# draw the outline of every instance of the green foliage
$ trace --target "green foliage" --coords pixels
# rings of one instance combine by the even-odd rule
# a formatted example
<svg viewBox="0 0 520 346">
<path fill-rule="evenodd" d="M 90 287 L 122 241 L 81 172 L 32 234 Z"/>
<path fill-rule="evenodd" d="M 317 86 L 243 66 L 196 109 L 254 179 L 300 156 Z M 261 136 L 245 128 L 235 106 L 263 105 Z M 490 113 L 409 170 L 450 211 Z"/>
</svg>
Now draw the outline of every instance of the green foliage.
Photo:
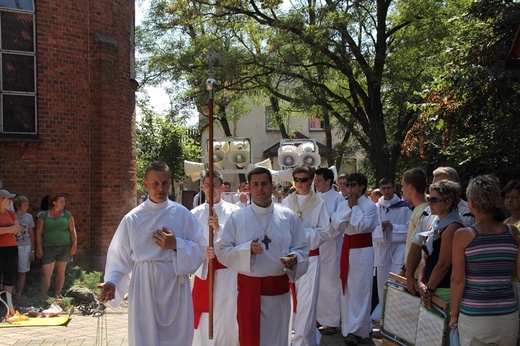
<svg viewBox="0 0 520 346">
<path fill-rule="evenodd" d="M 195 161 L 200 154 L 200 144 L 197 143 L 194 138 L 189 136 L 187 126 L 183 125 L 182 120 L 170 115 L 169 118 L 159 116 L 149 109 L 142 107 L 143 112 L 143 116 L 141 120 L 137 125 L 136 133 L 137 149 L 137 170 L 138 192 L 143 192 L 144 188 L 140 185 L 144 178 L 145 167 L 152 161 L 159 160 L 166 162 L 169 166 L 172 173 L 172 179 L 176 180 L 180 180 L 184 179 L 184 160 Z"/>
<path fill-rule="evenodd" d="M 79 266 L 74 266 L 73 268 L 75 279 L 72 285 L 73 286 L 85 287 L 93 291 L 97 290 L 96 286 L 101 282 L 102 273 L 98 271 L 86 272 Z"/>
<path fill-rule="evenodd" d="M 450 23 L 452 35 L 444 44 L 447 48 L 442 60 L 436 78 L 426 85 L 422 95 L 424 102 L 420 106 L 422 116 L 409 134 L 405 149 L 408 154 L 417 155 L 429 162 L 431 169 L 439 165 L 449 165 L 455 167 L 466 181 L 477 174 L 494 173 L 504 182 L 517 177 L 520 166 L 520 129 L 518 125 L 518 110 L 520 106 L 520 81 L 516 72 L 504 70 L 502 63 L 509 50 L 520 21 L 520 4 L 506 1 L 477 1 L 468 6 L 465 13 L 453 18 Z"/>
</svg>

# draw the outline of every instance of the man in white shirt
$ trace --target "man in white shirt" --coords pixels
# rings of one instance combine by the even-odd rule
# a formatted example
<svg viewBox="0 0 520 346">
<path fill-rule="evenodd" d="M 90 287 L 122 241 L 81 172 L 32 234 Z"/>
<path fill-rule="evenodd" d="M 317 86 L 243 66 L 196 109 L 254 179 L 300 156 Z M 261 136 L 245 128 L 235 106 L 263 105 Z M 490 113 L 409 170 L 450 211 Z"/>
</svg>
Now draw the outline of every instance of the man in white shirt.
<svg viewBox="0 0 520 346">
<path fill-rule="evenodd" d="M 252 204 L 236 211 L 229 217 L 215 244 L 215 252 L 219 261 L 225 265 L 238 271 L 238 294 L 237 316 L 239 327 L 239 345 L 256 346 L 288 345 L 290 332 L 289 327 L 291 299 L 288 280 L 295 281 L 307 271 L 309 247 L 303 225 L 296 214 L 287 208 L 271 201 L 274 188 L 270 171 L 263 167 L 257 167 L 248 174 Z"/>
<path fill-rule="evenodd" d="M 331 238 L 325 242 L 320 247 L 321 271 L 320 275 L 319 294 L 317 304 L 317 321 L 321 325 L 320 329 L 324 335 L 331 335 L 336 332 L 336 328 L 340 326 L 341 281 L 339 276 L 341 248 L 343 240 L 343 236 L 338 233 L 333 234 L 333 230 L 331 225 Z M 317 191 L 317 195 L 322 198 L 325 204 L 329 217 L 333 215 L 340 203 L 346 199 L 340 193 L 331 188 L 334 181 L 334 175 L 333 171 L 327 168 L 318 168 L 315 173 L 314 185 Z M 346 175 L 343 183 L 346 184 Z"/>
<path fill-rule="evenodd" d="M 293 346 L 303 345 L 318 346 L 322 337 L 316 326 L 316 308 L 319 290 L 321 266 L 319 247 L 329 239 L 333 230 L 330 226 L 329 216 L 323 199 L 317 196 L 311 188 L 314 178 L 314 168 L 303 164 L 295 167 L 292 173 L 296 190 L 283 200 L 282 203 L 296 213 L 303 222 L 310 243 L 309 262 L 309 267 L 306 273 L 294 283 L 294 288 L 296 297 L 295 306 L 294 331 Z"/>
<path fill-rule="evenodd" d="M 372 322 L 370 316 L 372 290 L 374 255 L 372 240 L 372 233 L 377 224 L 377 209 L 374 203 L 366 197 L 367 177 L 360 173 L 353 173 L 347 176 L 347 183 L 350 188 L 348 199 L 340 204 L 337 210 L 332 216 L 331 222 L 334 229 L 344 235 L 340 264 L 340 277 L 342 281 L 341 313 L 341 327 L 345 342 L 347 346 L 356 346 L 361 339 L 368 338 L 372 328 Z"/>
<path fill-rule="evenodd" d="M 238 346 L 238 326 L 236 318 L 237 284 L 237 271 L 226 267 L 215 258 L 213 246 L 208 246 L 206 253 L 206 258 L 195 274 L 192 292 L 195 316 L 195 328 L 193 346 L 221 345 Z M 208 200 L 190 211 L 196 217 L 204 230 L 204 235 L 209 240 L 209 225 L 211 225 L 214 235 L 214 239 L 217 239 L 220 232 L 232 212 L 238 209 L 238 207 L 221 199 L 221 192 L 223 180 L 221 173 L 213 172 L 213 213 L 210 217 Z M 215 275 L 213 295 L 213 339 L 209 339 L 208 329 L 209 297 L 208 269 L 209 261 L 213 261 L 213 266 L 215 270 Z M 210 179 L 209 172 L 204 176 L 202 188 L 206 196 L 210 195 Z"/>
<path fill-rule="evenodd" d="M 399 273 L 401 267 L 404 263 L 405 246 L 408 229 L 408 225 L 412 212 L 408 204 L 395 194 L 395 187 L 393 182 L 388 179 L 384 178 L 379 181 L 379 190 L 383 193 L 376 204 L 378 215 L 378 224 L 373 233 L 375 257 L 375 261 L 377 272 L 377 280 L 378 296 L 380 304 L 383 302 L 383 293 L 385 284 L 388 279 L 390 272 Z"/>
<path fill-rule="evenodd" d="M 126 215 L 119 225 L 112 239 L 107 255 L 107 261 L 105 269 L 105 282 L 97 286 L 101 289 L 99 298 L 100 302 L 109 301 L 111 305 L 116 306 L 122 301 L 128 287 L 128 303 L 132 308 L 129 312 L 128 340 L 130 346 L 137 345 L 167 346 L 172 345 L 191 345 L 193 338 L 193 308 L 188 275 L 193 274 L 202 263 L 207 244 L 201 226 L 192 214 L 183 206 L 168 199 L 168 193 L 172 183 L 170 169 L 164 162 L 154 161 L 146 169 L 143 185 L 147 189 L 149 198 Z"/>
</svg>

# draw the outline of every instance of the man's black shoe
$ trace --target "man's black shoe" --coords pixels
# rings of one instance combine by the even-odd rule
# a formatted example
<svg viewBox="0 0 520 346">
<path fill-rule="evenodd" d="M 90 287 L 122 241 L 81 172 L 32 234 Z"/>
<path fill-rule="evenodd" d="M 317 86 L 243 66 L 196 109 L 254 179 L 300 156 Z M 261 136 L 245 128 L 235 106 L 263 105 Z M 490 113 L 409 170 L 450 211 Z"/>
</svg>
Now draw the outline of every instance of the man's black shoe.
<svg viewBox="0 0 520 346">
<path fill-rule="evenodd" d="M 357 346 L 358 344 L 358 338 L 356 335 L 349 333 L 344 339 L 346 345 L 349 346 Z"/>
</svg>

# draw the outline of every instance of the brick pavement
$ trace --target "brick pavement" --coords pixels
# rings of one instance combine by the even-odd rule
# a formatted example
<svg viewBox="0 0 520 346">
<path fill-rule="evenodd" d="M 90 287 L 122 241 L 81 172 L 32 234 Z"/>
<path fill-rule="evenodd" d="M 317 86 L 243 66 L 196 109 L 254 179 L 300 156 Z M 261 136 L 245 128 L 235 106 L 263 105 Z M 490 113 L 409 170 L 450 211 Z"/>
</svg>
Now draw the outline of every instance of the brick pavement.
<svg viewBox="0 0 520 346">
<path fill-rule="evenodd" d="M 27 346 L 101 346 L 109 345 L 112 346 L 124 346 L 128 345 L 127 329 L 127 323 L 128 315 L 126 307 L 114 308 L 107 307 L 105 316 L 106 326 L 103 322 L 103 318 L 88 316 L 83 316 L 80 311 L 76 311 L 72 314 L 72 318 L 67 327 L 60 326 L 56 327 L 24 327 L 4 328 L 0 329 L 0 335 L 1 345 Z M 320 346 L 328 346 L 345 345 L 340 332 L 330 336 L 323 336 Z M 365 343 L 360 343 L 359 346 L 377 346 L 382 344 L 380 340 L 372 340 L 368 339 Z M 98 330 L 104 333 L 98 336 Z"/>
</svg>

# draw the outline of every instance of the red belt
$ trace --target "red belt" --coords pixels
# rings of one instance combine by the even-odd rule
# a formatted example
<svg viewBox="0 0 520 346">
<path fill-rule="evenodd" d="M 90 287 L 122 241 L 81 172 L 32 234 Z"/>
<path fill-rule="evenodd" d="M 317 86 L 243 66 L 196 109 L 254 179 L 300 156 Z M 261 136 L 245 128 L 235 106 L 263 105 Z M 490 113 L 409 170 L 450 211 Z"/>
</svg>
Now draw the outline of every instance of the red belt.
<svg viewBox="0 0 520 346">
<path fill-rule="evenodd" d="M 296 313 L 297 311 L 297 299 L 295 283 L 294 284 L 291 280 L 289 283 L 293 301 L 293 313 Z M 319 247 L 311 251 L 310 249 L 310 251 L 308 256 L 311 257 L 315 256 L 319 256 L 320 252 L 319 251 Z"/>
<path fill-rule="evenodd" d="M 260 346 L 260 327 L 261 305 L 261 296 L 275 296 L 284 294 L 289 291 L 289 281 L 287 275 L 263 277 L 254 277 L 238 274 L 237 281 L 238 293 L 237 316 L 239 331 L 239 341 L 241 345 L 256 346 Z"/>
<path fill-rule="evenodd" d="M 346 234 L 344 236 L 342 250 L 341 254 L 340 271 L 340 276 L 342 283 L 342 287 L 343 293 L 344 295 L 345 285 L 347 281 L 349 268 L 349 255 L 350 249 L 371 247 L 373 246 L 372 233 L 363 233 L 361 234 L 350 235 Z"/>
<path fill-rule="evenodd" d="M 203 280 L 196 276 L 195 277 L 192 293 L 193 306 L 194 312 L 194 328 L 197 329 L 200 321 L 201 314 L 205 312 L 209 312 L 209 280 L 207 279 Z M 213 263 L 215 270 L 228 268 L 218 261 L 215 256 Z"/>
</svg>

